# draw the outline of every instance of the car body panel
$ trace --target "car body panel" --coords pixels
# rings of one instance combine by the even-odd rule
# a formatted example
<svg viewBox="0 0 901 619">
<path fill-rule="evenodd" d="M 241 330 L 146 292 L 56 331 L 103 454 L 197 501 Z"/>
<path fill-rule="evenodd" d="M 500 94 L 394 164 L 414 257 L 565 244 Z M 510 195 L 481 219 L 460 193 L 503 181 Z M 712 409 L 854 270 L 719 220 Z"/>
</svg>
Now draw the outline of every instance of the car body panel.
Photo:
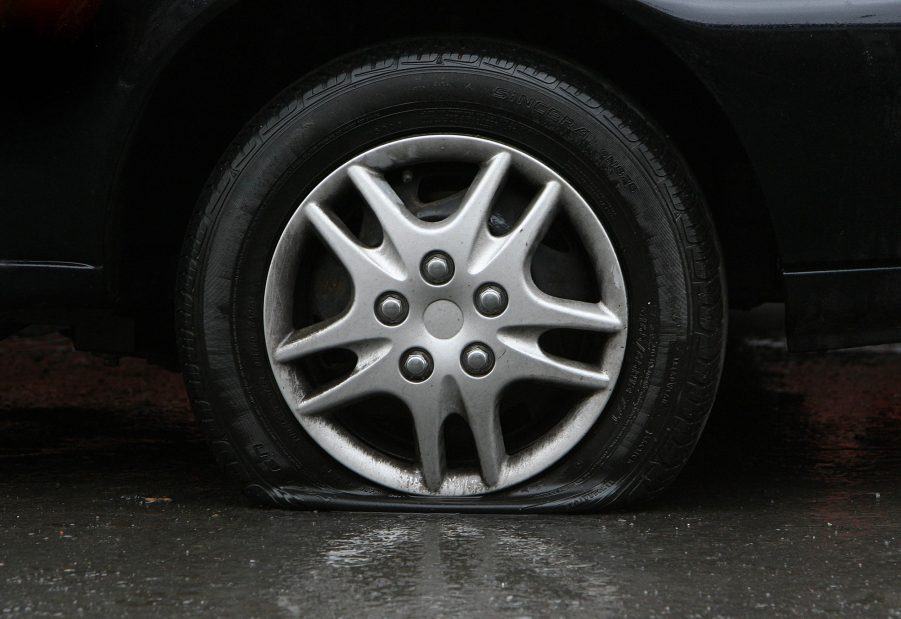
<svg viewBox="0 0 901 619">
<path fill-rule="evenodd" d="M 895 1 L 793 0 L 598 0 L 600 4 L 636 24 L 671 50 L 709 90 L 734 128 L 754 168 L 777 240 L 789 312 L 790 338 L 797 349 L 805 349 L 901 339 L 901 300 L 889 293 L 901 284 L 901 175 L 897 174 L 901 142 L 901 3 Z M 77 35 L 37 36 L 9 27 L 5 43 L 26 59 L 13 73 L 16 93 L 1 103 L 5 122 L 0 128 L 0 292 L 0 306 L 8 308 L 74 305 L 90 307 L 115 304 L 117 296 L 115 220 L 128 207 L 120 193 L 121 173 L 155 84 L 179 49 L 237 0 L 201 0 L 189 3 L 165 0 L 136 4 L 122 0 L 107 0 Z M 862 287 L 852 282 L 878 282 L 876 298 L 856 298 Z M 825 306 L 844 289 L 848 296 L 839 312 Z M 848 330 L 847 316 L 865 317 Z"/>
</svg>

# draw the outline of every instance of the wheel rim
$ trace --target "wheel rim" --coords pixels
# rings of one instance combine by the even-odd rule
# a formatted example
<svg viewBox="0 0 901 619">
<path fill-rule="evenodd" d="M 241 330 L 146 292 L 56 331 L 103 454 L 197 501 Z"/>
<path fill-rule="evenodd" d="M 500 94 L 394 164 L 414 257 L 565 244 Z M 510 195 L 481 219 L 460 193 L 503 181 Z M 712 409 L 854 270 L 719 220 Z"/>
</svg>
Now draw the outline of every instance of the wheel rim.
<svg viewBox="0 0 901 619">
<path fill-rule="evenodd" d="M 590 206 L 557 172 L 524 152 L 495 141 L 465 135 L 424 135 L 385 143 L 350 160 L 326 177 L 298 206 L 279 239 L 269 267 L 264 298 L 264 333 L 271 367 L 283 397 L 303 428 L 326 452 L 349 469 L 376 483 L 411 494 L 458 496 L 482 494 L 510 486 L 537 475 L 562 458 L 594 426 L 609 398 L 622 366 L 627 327 L 627 301 L 622 272 L 610 239 Z M 569 218 L 593 269 L 601 301 L 574 300 L 552 296 L 535 285 L 532 258 L 554 220 L 562 216 Z M 343 310 L 324 320 L 299 327 L 295 319 L 302 250 L 315 237 L 335 255 L 353 282 L 351 299 Z M 547 432 L 514 453 L 507 453 L 499 411 L 503 395 L 522 382 L 540 382 L 574 393 L 574 403 Z M 437 221 L 420 220 L 404 203 L 388 176 L 417 165 L 445 163 L 478 166 L 471 183 L 460 195 L 456 209 Z M 412 417 L 417 456 L 410 461 L 395 457 L 345 428 L 335 414 L 350 404 L 385 394 L 403 403 Z M 540 340 L 545 333 L 561 329 L 600 334 L 601 342 L 588 361 L 562 358 L 546 351 Z M 513 175 L 535 191 L 508 233 L 498 236 L 490 231 L 490 219 Z M 454 413 L 464 418 L 471 429 L 477 457 L 476 466 L 449 467 L 443 436 L 444 423 Z M 313 355 L 338 349 L 352 352 L 357 357 L 349 373 L 325 385 L 313 385 L 300 363 Z M 360 196 L 382 230 L 379 244 L 365 244 L 335 212 L 349 190 Z"/>
</svg>

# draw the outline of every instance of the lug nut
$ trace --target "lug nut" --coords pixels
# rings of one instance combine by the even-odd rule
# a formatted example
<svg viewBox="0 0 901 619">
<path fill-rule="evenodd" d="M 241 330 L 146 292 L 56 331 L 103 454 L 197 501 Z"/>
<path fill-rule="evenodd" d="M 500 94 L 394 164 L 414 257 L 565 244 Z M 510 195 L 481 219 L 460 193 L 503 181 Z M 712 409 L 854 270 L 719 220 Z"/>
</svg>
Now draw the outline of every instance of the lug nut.
<svg viewBox="0 0 901 619">
<path fill-rule="evenodd" d="M 461 364 L 464 370 L 471 375 L 476 376 L 482 376 L 488 374 L 492 369 L 494 365 L 494 356 L 492 351 L 487 345 L 480 343 L 475 343 L 466 347 L 461 355 Z"/>
<path fill-rule="evenodd" d="M 434 285 L 441 285 L 450 281 L 454 273 L 454 265 L 452 259 L 447 254 L 440 252 L 433 252 L 426 256 L 422 263 L 421 270 L 423 276 L 425 280 Z"/>
<path fill-rule="evenodd" d="M 406 319 L 409 309 L 406 299 L 398 293 L 394 292 L 389 292 L 380 296 L 375 305 L 375 311 L 377 316 L 380 321 L 387 325 L 397 325 L 401 323 Z"/>
<path fill-rule="evenodd" d="M 478 289 L 475 296 L 475 304 L 478 311 L 484 315 L 489 316 L 496 316 L 502 313 L 506 309 L 508 301 L 507 295 L 503 288 L 496 284 L 485 284 Z"/>
<path fill-rule="evenodd" d="M 401 360 L 400 367 L 402 375 L 409 380 L 415 382 L 421 382 L 427 379 L 431 375 L 433 367 L 433 363 L 430 355 L 425 350 L 419 349 L 411 349 L 404 354 Z"/>
</svg>

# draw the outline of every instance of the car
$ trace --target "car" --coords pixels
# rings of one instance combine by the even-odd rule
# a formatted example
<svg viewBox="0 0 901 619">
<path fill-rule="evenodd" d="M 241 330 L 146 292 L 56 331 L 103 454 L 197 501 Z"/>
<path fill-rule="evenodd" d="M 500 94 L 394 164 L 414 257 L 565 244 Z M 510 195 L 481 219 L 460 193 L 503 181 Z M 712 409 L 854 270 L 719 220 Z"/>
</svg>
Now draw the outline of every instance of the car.
<svg viewBox="0 0 901 619">
<path fill-rule="evenodd" d="M 661 493 L 686 463 L 710 413 L 723 363 L 728 310 L 784 302 L 789 347 L 799 352 L 901 340 L 901 3 L 887 0 L 649 0 L 552 3 L 478 2 L 309 3 L 247 0 L 58 0 L 5 4 L 0 13 L 6 69 L 0 147 L 0 321 L 4 335 L 31 324 L 64 327 L 80 349 L 113 356 L 136 355 L 183 372 L 190 398 L 215 455 L 254 501 L 286 507 L 377 510 L 578 512 L 634 506 Z"/>
</svg>

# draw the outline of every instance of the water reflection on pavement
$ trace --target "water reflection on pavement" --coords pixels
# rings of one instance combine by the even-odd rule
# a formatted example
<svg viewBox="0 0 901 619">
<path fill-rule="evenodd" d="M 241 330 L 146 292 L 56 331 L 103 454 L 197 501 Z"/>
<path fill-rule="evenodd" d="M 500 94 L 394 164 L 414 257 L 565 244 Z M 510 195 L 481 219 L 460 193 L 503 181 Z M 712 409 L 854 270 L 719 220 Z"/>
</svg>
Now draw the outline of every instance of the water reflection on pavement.
<svg viewBox="0 0 901 619">
<path fill-rule="evenodd" d="M 111 369 L 89 356 L 68 351 L 68 342 L 54 335 L 0 342 L 0 614 L 124 615 L 345 616 L 731 616 L 812 615 L 901 617 L 901 347 L 885 347 L 812 356 L 789 356 L 766 324 L 738 326 L 744 336 L 733 345 L 719 402 L 697 453 L 668 496 L 638 512 L 576 517 L 359 514 L 263 510 L 247 506 L 215 469 L 190 419 L 178 377 L 131 360 Z"/>
</svg>

